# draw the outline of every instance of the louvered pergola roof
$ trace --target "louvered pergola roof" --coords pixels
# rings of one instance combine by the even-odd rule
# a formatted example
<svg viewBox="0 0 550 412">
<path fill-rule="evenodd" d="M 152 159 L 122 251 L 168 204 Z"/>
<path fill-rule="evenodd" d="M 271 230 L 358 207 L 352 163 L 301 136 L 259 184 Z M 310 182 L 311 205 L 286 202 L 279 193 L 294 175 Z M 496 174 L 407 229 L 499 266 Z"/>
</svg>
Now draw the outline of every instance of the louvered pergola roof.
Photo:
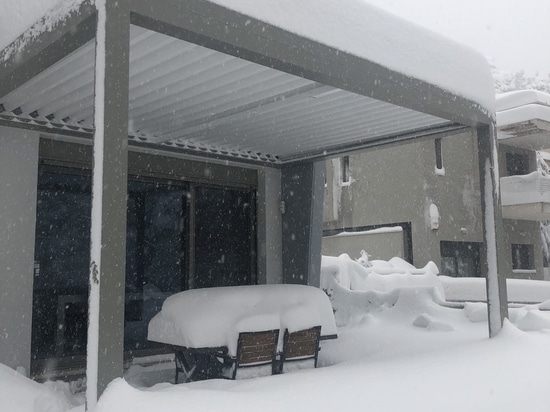
<svg viewBox="0 0 550 412">
<path fill-rule="evenodd" d="M 204 0 L 180 2 L 136 0 L 124 3 L 130 14 L 129 57 L 128 136 L 131 144 L 190 154 L 276 165 L 301 160 L 319 158 L 373 146 L 427 136 L 491 121 L 491 113 L 478 102 L 365 59 Z M 94 97 L 95 7 L 87 0 L 41 23 L 45 30 L 31 29 L 0 54 L 0 124 L 35 129 L 54 136 L 92 137 L 94 130 Z"/>
</svg>

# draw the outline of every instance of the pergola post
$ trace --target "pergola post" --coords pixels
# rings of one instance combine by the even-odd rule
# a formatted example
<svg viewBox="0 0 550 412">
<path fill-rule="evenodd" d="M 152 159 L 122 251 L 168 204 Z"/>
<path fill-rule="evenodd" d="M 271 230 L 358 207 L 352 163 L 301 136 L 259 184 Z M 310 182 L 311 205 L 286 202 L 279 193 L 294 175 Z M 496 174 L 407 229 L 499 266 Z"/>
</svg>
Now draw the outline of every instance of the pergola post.
<svg viewBox="0 0 550 412">
<path fill-rule="evenodd" d="M 321 249 L 323 217 L 324 184 L 325 180 L 325 161 L 307 163 L 288 166 L 282 170 L 282 199 L 284 203 L 284 211 L 282 221 L 282 241 L 283 283 L 312 285 L 318 287 L 320 283 Z"/>
<path fill-rule="evenodd" d="M 109 382 L 123 374 L 126 233 L 127 159 L 129 51 L 129 14 L 119 7 L 114 0 L 97 0 L 95 4 L 97 8 L 98 20 L 96 38 L 94 119 L 92 209 L 91 233 L 90 285 L 87 360 L 87 410 L 94 410 L 98 398 Z"/>
<path fill-rule="evenodd" d="M 486 262 L 483 266 L 485 272 L 487 292 L 489 334 L 492 338 L 501 330 L 504 319 L 508 317 L 505 263 L 504 254 L 507 249 L 505 242 L 499 186 L 498 165 L 495 124 L 477 127 L 480 183 L 482 212 L 484 227 L 484 235 L 486 258 Z"/>
</svg>

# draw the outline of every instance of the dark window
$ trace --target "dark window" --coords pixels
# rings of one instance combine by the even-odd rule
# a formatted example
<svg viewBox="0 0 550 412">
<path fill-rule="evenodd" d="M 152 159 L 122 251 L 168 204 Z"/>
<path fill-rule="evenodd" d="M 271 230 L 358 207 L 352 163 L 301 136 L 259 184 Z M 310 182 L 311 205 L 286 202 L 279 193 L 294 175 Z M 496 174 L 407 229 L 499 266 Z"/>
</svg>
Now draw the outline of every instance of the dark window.
<svg viewBox="0 0 550 412">
<path fill-rule="evenodd" d="M 195 286 L 202 287 L 249 284 L 255 281 L 255 249 L 253 220 L 255 215 L 253 208 L 254 192 L 249 189 L 199 187 L 195 192 L 195 197 L 189 196 L 192 183 L 173 183 L 162 181 L 129 180 L 128 186 L 125 325 L 125 351 L 155 347 L 146 338 L 148 321 L 160 310 L 162 303 L 167 296 L 188 288 L 188 268 L 195 267 Z M 33 359 L 55 358 L 84 355 L 86 347 L 91 208 L 91 176 L 85 172 L 61 170 L 44 167 L 39 172 L 36 232 L 32 354 Z M 190 227 L 196 227 L 195 251 L 189 252 Z M 188 211 L 192 202 L 197 212 L 192 226 Z M 188 253 L 196 257 L 194 263 L 187 257 Z"/>
<path fill-rule="evenodd" d="M 530 244 L 512 244 L 512 268 L 515 270 L 531 270 L 535 269 L 534 262 L 534 245 Z"/>
<path fill-rule="evenodd" d="M 519 175 L 524 175 L 530 173 L 529 166 L 529 160 L 528 156 L 524 154 L 506 152 L 506 168 L 508 176 Z"/>
<path fill-rule="evenodd" d="M 351 179 L 350 168 L 350 157 L 348 156 L 343 156 L 341 159 L 340 163 L 341 167 L 341 179 L 342 183 L 350 183 Z"/>
<path fill-rule="evenodd" d="M 479 277 L 481 274 L 480 259 L 480 244 L 475 242 L 464 242 L 442 241 L 440 245 L 441 259 L 441 274 L 446 276 L 459 277 Z"/>
<path fill-rule="evenodd" d="M 435 147 L 435 151 L 436 167 L 437 169 L 441 169 L 443 168 L 442 149 L 442 138 L 436 138 L 434 141 Z"/>
<path fill-rule="evenodd" d="M 196 201 L 195 206 L 195 267 L 192 281 L 193 287 L 200 288 L 216 286 L 232 286 L 253 283 L 252 274 L 252 268 L 255 257 L 251 252 L 250 244 L 254 240 L 252 220 L 253 216 L 253 201 L 251 192 L 244 190 L 198 186 L 195 192 Z"/>
<path fill-rule="evenodd" d="M 187 186 L 163 184 L 156 182 L 129 181 L 128 189 L 126 281 L 125 326 L 125 351 L 153 346 L 146 338 L 148 321 L 161 309 L 162 303 L 166 297 L 184 289 L 185 261 L 185 246 L 184 237 L 186 224 L 187 194 Z"/>
</svg>

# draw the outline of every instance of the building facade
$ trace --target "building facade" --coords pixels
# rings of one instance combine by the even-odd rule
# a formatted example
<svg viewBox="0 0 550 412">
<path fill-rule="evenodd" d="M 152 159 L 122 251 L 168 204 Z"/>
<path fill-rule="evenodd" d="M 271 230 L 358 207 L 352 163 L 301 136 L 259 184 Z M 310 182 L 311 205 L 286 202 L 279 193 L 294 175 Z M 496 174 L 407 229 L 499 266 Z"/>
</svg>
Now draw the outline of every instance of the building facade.
<svg viewBox="0 0 550 412">
<path fill-rule="evenodd" d="M 409 43 L 414 32 L 426 43 L 426 32 L 358 1 L 362 15 L 346 15 L 347 8 L 335 8 L 342 18 L 321 14 L 313 24 L 302 24 L 312 16 L 307 6 L 297 2 L 294 9 L 270 13 L 269 1 L 235 10 L 229 1 L 108 0 L 104 2 L 83 1 L 64 2 L 0 53 L 0 175 L 2 232 L 0 254 L 0 362 L 13 367 L 23 366 L 35 376 L 87 364 L 87 404 L 91 408 L 107 384 L 123 374 L 125 360 L 153 348 L 145 340 L 145 325 L 166 295 L 189 288 L 262 283 L 298 283 L 319 286 L 326 159 L 348 151 L 434 138 L 434 130 L 456 136 L 456 130 L 473 129 L 478 137 L 482 186 L 491 198 L 494 192 L 494 114 L 490 106 L 490 71 L 485 58 L 436 37 L 432 46 L 409 55 L 411 47 L 396 48 L 402 55 L 378 55 L 362 41 L 352 54 L 344 51 L 360 29 L 373 43 Z M 489 254 L 493 263 L 489 278 L 497 287 L 491 289 L 491 336 L 499 330 L 506 315 L 505 288 L 494 252 Z M 500 208 L 481 202 L 483 227 L 500 234 Z M 459 69 L 455 74 L 433 79 L 409 61 L 434 62 L 429 74 Z M 384 19 L 387 30 L 373 33 L 365 19 Z M 467 87 L 465 91 L 454 88 L 457 79 Z M 472 64 L 448 64 L 455 58 Z M 396 116 L 406 119 L 399 123 L 389 120 Z M 497 245 L 498 237 L 486 242 Z"/>
<path fill-rule="evenodd" d="M 477 133 L 471 129 L 452 136 L 438 136 L 431 140 L 420 141 L 394 148 L 381 148 L 327 161 L 327 179 L 324 218 L 324 253 L 335 254 L 345 252 L 344 240 L 336 241 L 334 235 L 342 232 L 355 232 L 354 237 L 362 242 L 354 247 L 353 254 L 364 248 L 374 258 L 389 259 L 386 251 L 390 250 L 418 266 L 423 266 L 431 260 L 437 264 L 442 275 L 455 276 L 480 276 L 483 263 L 483 236 Z M 500 96 L 496 102 L 501 102 L 497 116 L 501 121 L 497 123 L 499 140 L 498 155 L 501 194 L 503 205 L 506 273 L 509 278 L 544 279 L 543 258 L 539 221 L 549 219 L 545 200 L 528 198 L 541 190 L 536 184 L 528 186 L 525 176 L 537 171 L 537 151 L 550 147 L 550 132 L 545 121 L 537 120 L 537 114 L 526 113 L 509 124 L 503 120 L 508 111 L 538 103 L 541 109 L 550 109 L 542 96 L 519 102 L 517 93 L 511 103 L 505 104 L 509 96 Z M 379 231 L 380 227 L 402 227 L 402 237 L 394 240 L 381 251 L 378 245 L 387 241 L 388 234 Z M 542 192 L 546 192 L 546 178 L 539 176 L 537 182 L 542 181 Z M 357 231 L 371 235 L 358 238 Z M 511 130 L 520 130 L 515 136 L 510 136 Z M 338 238 L 343 239 L 347 236 L 341 233 Z"/>
</svg>

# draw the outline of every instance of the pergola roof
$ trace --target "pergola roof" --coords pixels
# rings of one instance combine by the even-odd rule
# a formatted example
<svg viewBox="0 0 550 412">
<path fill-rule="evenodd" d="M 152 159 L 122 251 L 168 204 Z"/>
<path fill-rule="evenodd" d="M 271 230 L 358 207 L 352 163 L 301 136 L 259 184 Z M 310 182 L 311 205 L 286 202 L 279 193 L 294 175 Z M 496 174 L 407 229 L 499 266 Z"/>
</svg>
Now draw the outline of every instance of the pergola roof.
<svg viewBox="0 0 550 412">
<path fill-rule="evenodd" d="M 472 96 L 471 89 L 460 94 L 411 76 L 405 69 L 400 72 L 359 56 L 312 39 L 314 32 L 307 38 L 269 23 L 203 0 L 181 2 L 157 1 L 136 0 L 127 3 L 131 20 L 130 43 L 128 133 L 131 143 L 187 153 L 271 164 L 277 164 L 338 154 L 348 151 L 491 122 L 492 114 L 483 93 Z M 37 129 L 53 135 L 93 136 L 94 126 L 94 43 L 95 8 L 87 1 L 73 3 L 56 18 L 49 17 L 36 26 L 0 54 L 0 124 Z M 441 73 L 443 61 L 434 59 L 429 44 L 423 44 L 424 54 L 414 60 L 432 59 L 424 62 L 431 72 Z M 426 41 L 426 32 L 419 28 L 407 26 L 407 33 L 413 42 L 417 32 Z M 404 69 L 410 56 L 405 46 L 392 54 L 402 54 Z M 464 59 L 463 47 L 451 43 L 444 46 L 456 48 L 457 59 Z M 445 64 L 454 67 L 448 59 L 454 54 L 448 49 Z M 457 75 L 471 78 L 475 73 L 464 72 Z M 441 41 L 434 37 L 434 45 L 441 48 Z M 470 66 L 480 69 L 478 60 Z M 399 56 L 392 55 L 391 61 L 399 61 Z M 460 67 L 469 66 L 461 60 Z"/>
</svg>

